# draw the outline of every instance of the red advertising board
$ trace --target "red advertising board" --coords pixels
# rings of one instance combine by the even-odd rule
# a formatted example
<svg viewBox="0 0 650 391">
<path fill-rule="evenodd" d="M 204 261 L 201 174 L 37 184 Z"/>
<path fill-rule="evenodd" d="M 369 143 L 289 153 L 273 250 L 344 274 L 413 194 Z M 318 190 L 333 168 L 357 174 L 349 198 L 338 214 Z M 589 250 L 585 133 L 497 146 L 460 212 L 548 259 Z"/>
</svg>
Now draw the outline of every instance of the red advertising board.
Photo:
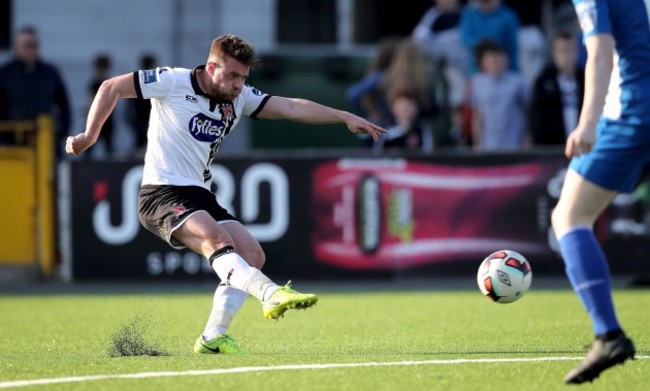
<svg viewBox="0 0 650 391">
<path fill-rule="evenodd" d="M 314 170 L 312 184 L 314 226 L 312 232 L 312 243 L 315 259 L 344 268 L 359 269 L 387 268 L 402 269 L 429 263 L 441 263 L 469 259 L 478 259 L 498 249 L 512 249 L 533 257 L 550 257 L 554 255 L 548 241 L 550 202 L 547 185 L 562 166 L 559 162 L 529 162 L 495 166 L 477 165 L 455 165 L 403 160 L 358 160 L 342 159 L 321 164 Z"/>
</svg>

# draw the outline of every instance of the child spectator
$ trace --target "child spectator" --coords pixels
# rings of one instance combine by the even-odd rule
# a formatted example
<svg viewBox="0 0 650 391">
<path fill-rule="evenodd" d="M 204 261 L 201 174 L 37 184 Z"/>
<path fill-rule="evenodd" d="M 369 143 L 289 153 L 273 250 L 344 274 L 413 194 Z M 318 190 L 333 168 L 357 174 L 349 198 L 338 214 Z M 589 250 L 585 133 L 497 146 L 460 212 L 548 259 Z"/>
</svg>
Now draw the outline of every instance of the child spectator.
<svg viewBox="0 0 650 391">
<path fill-rule="evenodd" d="M 377 151 L 388 149 L 410 150 L 428 152 L 432 151 L 433 147 L 433 136 L 429 125 L 420 115 L 417 101 L 415 97 L 405 94 L 394 97 L 390 104 L 391 110 L 395 118 L 395 125 L 388 128 L 386 133 L 374 144 L 374 150 Z"/>
<path fill-rule="evenodd" d="M 527 84 L 520 74 L 508 69 L 508 58 L 506 53 L 499 45 L 492 41 L 487 40 L 478 44 L 476 48 L 476 59 L 480 67 L 480 72 L 473 76 L 470 82 L 470 98 L 472 113 L 472 142 L 476 150 L 483 151 L 494 151 L 517 150 L 524 148 L 526 136 Z"/>
</svg>

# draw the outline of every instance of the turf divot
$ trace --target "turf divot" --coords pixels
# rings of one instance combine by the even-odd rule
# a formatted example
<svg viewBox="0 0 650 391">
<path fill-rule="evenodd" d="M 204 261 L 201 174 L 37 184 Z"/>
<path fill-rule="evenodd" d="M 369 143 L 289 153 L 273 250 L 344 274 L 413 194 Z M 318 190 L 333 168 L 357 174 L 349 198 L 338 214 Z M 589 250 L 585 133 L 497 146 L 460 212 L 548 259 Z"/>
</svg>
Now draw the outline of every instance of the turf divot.
<svg viewBox="0 0 650 391">
<path fill-rule="evenodd" d="M 111 343 L 109 349 L 109 355 L 112 357 L 137 356 L 165 356 L 169 355 L 165 350 L 156 344 L 146 341 L 145 336 L 146 329 L 148 328 L 148 322 L 141 317 L 137 317 L 122 325 L 111 335 Z"/>
</svg>

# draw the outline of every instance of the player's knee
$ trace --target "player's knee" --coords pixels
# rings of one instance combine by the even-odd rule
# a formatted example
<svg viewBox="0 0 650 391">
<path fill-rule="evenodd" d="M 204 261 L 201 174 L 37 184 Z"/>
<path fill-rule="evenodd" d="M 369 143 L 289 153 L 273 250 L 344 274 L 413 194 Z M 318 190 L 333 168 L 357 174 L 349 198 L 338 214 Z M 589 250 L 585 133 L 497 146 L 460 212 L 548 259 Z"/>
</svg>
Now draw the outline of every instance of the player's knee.
<svg viewBox="0 0 650 391">
<path fill-rule="evenodd" d="M 561 217 L 559 212 L 559 208 L 556 207 L 552 212 L 551 215 L 551 224 L 554 230 L 555 230 L 560 221 Z"/>
<path fill-rule="evenodd" d="M 589 226 L 589 219 L 583 216 L 576 211 L 571 209 L 560 203 L 553 211 L 551 215 L 551 224 L 556 237 L 559 239 L 565 233 L 574 227 L 583 226 Z"/>
<path fill-rule="evenodd" d="M 561 207 L 557 207 L 552 211 L 551 218 L 551 224 L 554 232 L 556 236 L 565 229 L 566 223 L 566 215 L 562 211 Z"/>
<path fill-rule="evenodd" d="M 253 249 L 246 250 L 243 254 L 241 252 L 240 254 L 251 266 L 260 269 L 264 266 L 265 262 L 265 254 L 262 249 L 258 247 Z"/>
</svg>

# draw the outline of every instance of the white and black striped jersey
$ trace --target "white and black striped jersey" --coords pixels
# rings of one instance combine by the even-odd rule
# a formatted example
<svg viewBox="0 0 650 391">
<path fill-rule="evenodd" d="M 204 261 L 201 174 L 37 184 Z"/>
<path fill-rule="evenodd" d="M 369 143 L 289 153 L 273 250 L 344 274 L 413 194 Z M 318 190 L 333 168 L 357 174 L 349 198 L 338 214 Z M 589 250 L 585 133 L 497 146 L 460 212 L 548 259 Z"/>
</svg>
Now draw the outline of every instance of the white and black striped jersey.
<svg viewBox="0 0 650 391">
<path fill-rule="evenodd" d="M 151 99 L 152 107 L 147 135 L 148 143 L 145 158 L 142 185 L 156 185 L 199 186 L 209 189 L 211 181 L 210 165 L 215 156 L 222 141 L 238 122 L 243 114 L 254 118 L 262 109 L 270 96 L 250 86 L 246 85 L 241 94 L 232 101 L 224 101 L 209 97 L 200 88 L 196 79 L 196 71 L 203 66 L 194 69 L 162 67 L 134 72 L 134 82 L 138 98 Z"/>
</svg>

